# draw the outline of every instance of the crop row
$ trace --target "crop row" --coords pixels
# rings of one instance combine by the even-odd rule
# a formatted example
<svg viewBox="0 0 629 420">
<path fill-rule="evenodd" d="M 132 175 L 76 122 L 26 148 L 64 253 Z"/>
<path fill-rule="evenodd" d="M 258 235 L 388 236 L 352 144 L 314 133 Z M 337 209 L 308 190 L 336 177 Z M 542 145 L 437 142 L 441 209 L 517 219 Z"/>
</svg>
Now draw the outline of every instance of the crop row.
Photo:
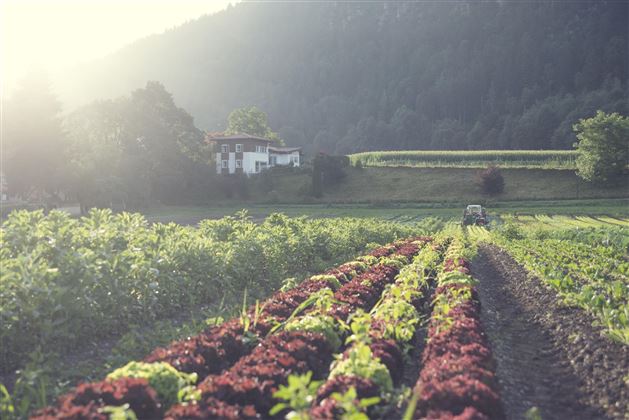
<svg viewBox="0 0 629 420">
<path fill-rule="evenodd" d="M 492 163 L 510 167 L 540 167 L 574 169 L 577 155 L 575 151 L 554 150 L 548 151 L 520 150 L 452 151 L 442 151 L 416 150 L 414 151 L 384 151 L 366 152 L 350 155 L 350 160 L 354 165 L 359 162 L 364 166 L 406 166 L 429 167 L 451 166 L 458 167 L 477 167 Z"/>
<path fill-rule="evenodd" d="M 252 307 L 240 317 L 193 337 L 156 350 L 141 363 L 133 363 L 110 374 L 104 382 L 80 385 L 76 391 L 61 398 L 57 407 L 50 407 L 38 413 L 34 418 L 85 417 L 96 417 L 112 410 L 131 410 L 140 418 L 152 418 L 165 412 L 171 402 L 178 401 L 187 402 L 175 406 L 165 415 L 170 418 L 199 418 L 210 417 L 239 418 L 256 417 L 268 413 L 276 387 L 290 374 L 308 371 L 325 373 L 337 344 L 320 331 L 320 326 L 301 322 L 318 310 L 341 325 L 358 309 L 369 310 L 377 301 L 386 284 L 391 282 L 398 270 L 418 249 L 417 242 L 406 241 L 378 249 L 370 255 L 311 278 L 292 290 L 277 293 L 263 304 Z M 198 388 L 190 387 L 200 379 Z"/>
<path fill-rule="evenodd" d="M 543 237 L 538 238 L 531 236 L 519 238 L 496 236 L 495 241 L 512 255 L 514 259 L 528 270 L 534 273 L 555 290 L 568 304 L 580 306 L 595 316 L 611 338 L 629 345 L 629 264 L 625 257 L 626 249 L 622 246 L 614 246 L 609 240 L 611 236 L 603 236 L 599 231 L 590 235 L 594 240 L 589 242 L 583 238 L 558 239 Z"/>
<path fill-rule="evenodd" d="M 416 401 L 415 418 L 430 419 L 497 419 L 503 417 L 494 370 L 494 364 L 488 342 L 481 327 L 479 302 L 474 279 L 470 276 L 467 255 L 473 253 L 463 239 L 455 237 L 447 249 L 442 268 L 438 276 L 433 297 L 433 307 L 429 325 L 427 342 L 422 355 L 422 368 L 414 390 Z"/>
<path fill-rule="evenodd" d="M 395 254 L 383 260 L 369 271 L 355 277 L 343 285 L 335 293 L 319 293 L 302 315 L 295 313 L 291 320 L 282 325 L 283 331 L 268 337 L 248 356 L 243 357 L 234 367 L 220 375 L 208 376 L 198 387 L 200 398 L 196 404 L 181 404 L 174 407 L 166 414 L 166 418 L 178 419 L 191 418 L 210 418 L 218 416 L 214 409 L 217 402 L 234 407 L 243 415 L 246 409 L 251 415 L 255 412 L 257 416 L 266 417 L 277 401 L 273 397 L 279 386 L 285 384 L 289 376 L 314 371 L 316 380 L 327 371 L 333 356 L 340 345 L 341 326 L 346 322 L 349 316 L 359 310 L 368 310 L 376 303 L 386 284 L 392 281 L 400 265 L 404 264 L 410 256 L 417 251 L 417 247 L 410 244 L 404 244 L 396 250 Z M 302 341 L 312 348 L 301 348 Z M 274 414 L 282 415 L 281 411 Z"/>
<path fill-rule="evenodd" d="M 429 273 L 441 258 L 441 254 L 432 242 L 421 250 L 411 263 L 401 269 L 393 284 L 388 286 L 375 306 L 370 313 L 357 312 L 351 319 L 351 334 L 346 338 L 346 350 L 337 357 L 327 379 L 318 390 L 312 404 L 308 409 L 308 417 L 312 419 L 334 419 L 349 415 L 351 412 L 378 416 L 378 409 L 381 415 L 393 388 L 399 386 L 404 375 L 405 361 L 422 318 L 420 311 L 429 295 Z"/>
<path fill-rule="evenodd" d="M 57 418 L 105 418 L 113 414 L 126 418 L 202 419 L 207 418 L 237 419 L 282 418 L 318 419 L 353 418 L 386 418 L 399 415 L 402 380 L 408 373 L 406 363 L 427 308 L 431 309 L 426 341 L 420 362 L 420 371 L 406 417 L 437 419 L 472 418 L 479 419 L 503 417 L 494 371 L 494 362 L 479 319 L 480 312 L 475 280 L 470 276 L 468 262 L 476 251 L 459 233 L 452 238 L 450 233 L 436 238 L 416 238 L 380 248 L 369 255 L 310 278 L 294 289 L 279 292 L 266 301 L 249 308 L 241 317 L 165 348 L 157 349 L 142 362 L 135 362 L 113 372 L 102 382 L 80 385 L 74 392 L 60 398 L 58 405 L 39 412 L 34 418 L 39 420 Z"/>
<path fill-rule="evenodd" d="M 377 220 L 340 218 L 314 220 L 274 214 L 258 224 L 245 215 L 201 222 L 198 227 L 149 223 L 142 215 L 129 213 L 113 214 L 107 210 L 93 210 L 88 216 L 76 219 L 63 212 L 54 211 L 50 213 L 20 211 L 11 213 L 0 229 L 0 302 L 0 373 L 8 373 L 22 366 L 31 351 L 39 347 L 48 352 L 64 352 L 78 347 L 85 342 L 124 334 L 130 325 L 141 325 L 191 312 L 200 306 L 221 301 L 222 297 L 228 302 L 238 300 L 246 288 L 250 296 L 263 297 L 278 289 L 286 277 L 303 277 L 349 259 L 363 251 L 368 243 L 385 243 L 422 231 L 421 227 Z"/>
</svg>

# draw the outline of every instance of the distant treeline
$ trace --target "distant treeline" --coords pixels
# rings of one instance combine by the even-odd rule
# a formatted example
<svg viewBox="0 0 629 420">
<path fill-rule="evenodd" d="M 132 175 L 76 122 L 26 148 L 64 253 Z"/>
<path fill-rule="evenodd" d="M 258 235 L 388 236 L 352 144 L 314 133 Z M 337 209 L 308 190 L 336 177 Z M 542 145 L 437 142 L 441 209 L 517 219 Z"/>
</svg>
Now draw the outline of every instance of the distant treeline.
<svg viewBox="0 0 629 420">
<path fill-rule="evenodd" d="M 576 169 L 577 151 L 561 150 L 495 150 L 473 151 L 416 151 L 388 151 L 366 152 L 350 155 L 350 160 L 353 166 L 379 166 L 383 167 L 391 166 L 426 167 L 484 167 L 490 164 L 502 167 L 519 168 L 568 169 Z"/>
<path fill-rule="evenodd" d="M 59 93 L 69 106 L 99 98 L 123 95 L 152 79 L 161 81 L 172 93 L 177 102 L 193 116 L 199 128 L 212 131 L 224 130 L 227 117 L 233 109 L 254 105 L 268 113 L 270 126 L 290 145 L 303 146 L 306 153 L 345 154 L 373 150 L 570 149 L 575 140 L 572 127 L 579 119 L 593 116 L 598 109 L 628 115 L 629 2 L 588 0 L 582 1 L 314 2 L 241 2 L 223 12 L 207 16 L 167 32 L 141 40 L 107 58 L 63 75 L 65 86 L 59 86 Z"/>
</svg>

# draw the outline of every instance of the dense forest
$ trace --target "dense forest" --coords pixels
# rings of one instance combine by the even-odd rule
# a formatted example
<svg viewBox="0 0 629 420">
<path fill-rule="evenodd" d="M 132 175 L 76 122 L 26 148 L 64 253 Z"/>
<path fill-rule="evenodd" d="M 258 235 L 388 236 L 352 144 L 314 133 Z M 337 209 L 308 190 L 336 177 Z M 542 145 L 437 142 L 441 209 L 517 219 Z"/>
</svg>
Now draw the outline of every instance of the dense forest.
<svg viewBox="0 0 629 420">
<path fill-rule="evenodd" d="M 570 148 L 575 140 L 571 127 L 579 118 L 592 116 L 597 109 L 627 113 L 629 5 L 625 2 L 595 0 L 575 2 L 542 1 L 538 2 L 477 1 L 397 3 L 392 2 L 346 3 L 267 3 L 243 2 L 214 15 L 203 17 L 161 34 L 145 38 L 101 60 L 76 69 L 76 74 L 64 74 L 65 82 L 55 83 L 65 105 L 70 108 L 97 98 L 119 96 L 146 84 L 147 80 L 159 80 L 172 92 L 177 103 L 192 114 L 198 128 L 213 131 L 224 129 L 227 115 L 237 107 L 256 105 L 268 113 L 271 126 L 291 145 L 304 145 L 306 152 L 344 153 L 388 149 L 510 149 Z"/>
</svg>

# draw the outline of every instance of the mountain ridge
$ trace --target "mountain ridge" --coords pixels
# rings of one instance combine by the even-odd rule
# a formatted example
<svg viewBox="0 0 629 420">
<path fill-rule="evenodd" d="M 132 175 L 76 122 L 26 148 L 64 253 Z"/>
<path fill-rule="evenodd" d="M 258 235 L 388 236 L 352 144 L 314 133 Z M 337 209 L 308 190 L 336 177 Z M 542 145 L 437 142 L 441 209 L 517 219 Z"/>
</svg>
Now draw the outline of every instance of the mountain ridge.
<svg viewBox="0 0 629 420">
<path fill-rule="evenodd" d="M 215 14 L 207 15 L 160 34 L 141 39 L 96 63 L 80 67 L 70 79 L 74 85 L 59 88 L 63 101 L 74 105 L 101 98 L 123 95 L 151 80 L 160 80 L 172 94 L 179 105 L 194 115 L 198 128 L 214 131 L 223 129 L 227 116 L 234 108 L 255 105 L 267 112 L 271 125 L 292 145 L 304 146 L 308 152 L 348 153 L 369 150 L 428 149 L 471 149 L 570 148 L 574 140 L 571 127 L 579 118 L 589 117 L 598 109 L 628 113 L 627 19 L 629 4 L 606 1 L 555 4 L 551 1 L 535 3 L 469 2 L 445 3 L 265 3 L 243 2 Z"/>
</svg>

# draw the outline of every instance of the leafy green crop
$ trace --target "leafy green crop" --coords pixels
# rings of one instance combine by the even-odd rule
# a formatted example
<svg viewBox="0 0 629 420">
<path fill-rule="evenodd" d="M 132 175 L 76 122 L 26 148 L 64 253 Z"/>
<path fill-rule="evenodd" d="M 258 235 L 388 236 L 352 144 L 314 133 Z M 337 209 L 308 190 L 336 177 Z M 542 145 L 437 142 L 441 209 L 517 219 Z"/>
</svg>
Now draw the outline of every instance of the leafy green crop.
<svg viewBox="0 0 629 420">
<path fill-rule="evenodd" d="M 580 306 L 595 316 L 601 326 L 605 327 L 610 337 L 625 344 L 629 344 L 629 263 L 627 259 L 627 249 L 629 238 L 626 227 L 584 227 L 580 224 L 587 222 L 570 219 L 546 218 L 539 216 L 537 220 L 550 224 L 551 228 L 540 226 L 522 224 L 518 226 L 518 236 L 510 234 L 513 229 L 503 229 L 491 237 L 493 241 L 508 251 L 521 264 L 555 289 L 567 304 Z"/>
<path fill-rule="evenodd" d="M 273 395 L 274 398 L 285 401 L 277 404 L 272 408 L 269 414 L 273 416 L 277 414 L 281 411 L 289 408 L 292 410 L 286 416 L 287 419 L 306 420 L 310 419 L 308 412 L 314 400 L 317 390 L 323 381 L 312 381 L 312 372 L 310 371 L 302 375 L 289 375 L 287 385 L 280 385 L 278 390 Z"/>
<path fill-rule="evenodd" d="M 63 212 L 17 211 L 10 214 L 0 229 L 0 258 L 2 265 L 0 276 L 0 358 L 6 371 L 19 368 L 37 346 L 59 354 L 88 340 L 92 342 L 126 333 L 131 325 L 139 325 L 171 317 L 223 298 L 238 299 L 246 288 L 256 300 L 279 288 L 287 277 L 303 278 L 360 254 L 368 244 L 390 242 L 398 238 L 426 232 L 419 226 L 372 219 L 321 219 L 291 218 L 275 213 L 260 223 L 255 223 L 244 211 L 233 217 L 201 222 L 198 228 L 167 224 L 149 224 L 141 214 L 114 214 L 108 210 L 92 210 L 88 216 L 76 219 Z M 331 287 L 338 287 L 338 283 L 330 279 Z M 363 264 L 374 257 L 353 264 Z"/>
<path fill-rule="evenodd" d="M 359 342 L 352 346 L 345 358 L 338 359 L 334 364 L 330 373 L 330 378 L 337 376 L 344 375 L 349 376 L 353 375 L 369 379 L 379 386 L 383 392 L 390 392 L 393 388 L 392 380 L 389 372 L 385 365 L 378 358 L 373 356 L 371 350 L 367 344 Z"/>
<path fill-rule="evenodd" d="M 377 404 L 381 401 L 380 397 L 375 397 L 358 399 L 356 389 L 352 386 L 348 391 L 343 394 L 337 392 L 331 393 L 331 398 L 337 401 L 338 405 L 342 412 L 340 419 L 343 420 L 370 420 L 365 411 L 369 407 Z"/>
<path fill-rule="evenodd" d="M 196 384 L 197 376 L 195 373 L 187 374 L 179 371 L 167 363 L 163 362 L 155 363 L 131 362 L 107 375 L 107 380 L 113 380 L 126 377 L 133 378 L 143 378 L 148 380 L 149 384 L 156 392 L 162 405 L 166 408 L 177 402 L 179 393 L 183 389 L 187 386 Z"/>
<path fill-rule="evenodd" d="M 324 275 L 317 275 L 310 277 L 311 280 L 316 281 L 318 280 L 327 282 L 329 286 L 332 290 L 338 290 L 341 286 L 341 285 L 338 279 L 333 275 L 328 275 L 322 274 Z"/>
<path fill-rule="evenodd" d="M 319 333 L 323 334 L 333 349 L 338 349 L 342 343 L 340 335 L 337 329 L 337 325 L 333 317 L 324 315 L 305 315 L 305 316 L 294 319 L 285 325 L 285 331 L 299 331 Z"/>
</svg>

